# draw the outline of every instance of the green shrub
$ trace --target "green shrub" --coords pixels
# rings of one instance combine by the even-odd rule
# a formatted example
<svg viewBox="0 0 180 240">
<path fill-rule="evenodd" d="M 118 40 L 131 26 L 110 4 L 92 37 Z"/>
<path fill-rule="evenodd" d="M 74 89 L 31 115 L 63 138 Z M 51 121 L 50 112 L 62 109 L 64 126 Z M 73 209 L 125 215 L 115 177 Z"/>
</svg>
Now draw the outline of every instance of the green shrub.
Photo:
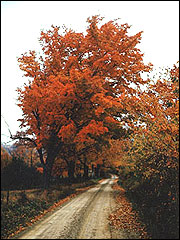
<svg viewBox="0 0 180 240">
<path fill-rule="evenodd" d="M 42 211 L 46 209 L 50 206 L 46 201 L 41 201 L 40 199 L 28 200 L 28 202 L 26 198 L 26 202 L 19 200 L 21 201 L 14 202 L 10 201 L 8 205 L 4 203 L 1 204 L 1 238 L 5 239 L 8 235 L 16 231 L 21 226 L 26 226 L 27 221 L 28 222 L 36 216 Z M 24 197 L 22 194 L 22 199 L 24 199 Z"/>
<path fill-rule="evenodd" d="M 77 188 L 88 186 L 97 183 L 97 180 L 92 180 L 88 181 L 76 184 L 73 186 L 66 185 L 60 186 L 53 186 L 53 188 L 48 190 L 46 195 L 43 194 L 43 191 L 39 191 L 38 197 L 36 194 L 36 198 L 31 199 L 33 198 L 28 197 L 28 193 L 25 193 L 25 191 L 20 192 L 20 196 L 17 201 L 9 201 L 8 205 L 5 201 L 1 201 L 1 237 L 2 239 L 6 239 L 10 234 L 15 232 L 21 226 L 26 226 L 28 222 L 36 216 L 53 205 L 53 203 L 68 196 L 75 192 L 77 187 L 79 187 Z"/>
</svg>

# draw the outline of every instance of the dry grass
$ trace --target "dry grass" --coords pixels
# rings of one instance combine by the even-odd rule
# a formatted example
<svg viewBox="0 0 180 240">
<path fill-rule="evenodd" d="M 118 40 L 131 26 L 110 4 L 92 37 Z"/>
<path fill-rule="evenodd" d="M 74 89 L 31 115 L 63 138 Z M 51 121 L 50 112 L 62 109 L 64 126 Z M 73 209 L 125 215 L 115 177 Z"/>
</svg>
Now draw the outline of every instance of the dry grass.
<svg viewBox="0 0 180 240">
<path fill-rule="evenodd" d="M 7 191 L 1 191 L 1 202 L 3 217 L 2 226 L 1 239 L 5 239 L 13 237 L 26 228 L 41 218 L 47 213 L 52 211 L 61 205 L 82 192 L 87 190 L 97 184 L 98 180 L 93 181 L 91 180 L 86 182 L 80 183 L 55 186 L 48 190 L 38 189 L 11 191 L 9 191 L 9 201 L 7 205 Z M 12 223 L 12 219 L 17 218 L 15 226 Z"/>
</svg>

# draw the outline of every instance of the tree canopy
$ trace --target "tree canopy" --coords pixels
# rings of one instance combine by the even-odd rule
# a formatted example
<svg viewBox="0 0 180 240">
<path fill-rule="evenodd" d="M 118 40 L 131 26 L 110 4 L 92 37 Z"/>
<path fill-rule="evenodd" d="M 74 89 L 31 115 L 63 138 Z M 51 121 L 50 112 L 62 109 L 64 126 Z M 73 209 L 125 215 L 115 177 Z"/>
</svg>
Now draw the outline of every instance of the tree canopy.
<svg viewBox="0 0 180 240">
<path fill-rule="evenodd" d="M 83 149 L 87 149 L 99 143 L 103 138 L 106 139 L 125 135 L 124 125 L 125 121 L 129 128 L 133 128 L 136 108 L 136 102 L 139 98 L 139 86 L 146 84 L 149 80 L 144 80 L 141 76 L 141 72 L 148 72 L 151 68 L 151 64 L 147 65 L 143 64 L 143 54 L 136 46 L 141 40 L 142 31 L 130 37 L 127 30 L 131 27 L 127 24 L 119 24 L 114 21 L 110 21 L 104 24 L 100 24 L 102 20 L 98 15 L 87 19 L 87 25 L 86 34 L 73 32 L 75 31 L 66 29 L 60 34 L 60 27 L 52 26 L 52 30 L 42 31 L 39 41 L 44 55 L 38 57 L 35 51 L 31 51 L 22 55 L 18 60 L 20 69 L 24 71 L 28 81 L 23 88 L 18 88 L 18 106 L 23 110 L 23 117 L 20 126 L 23 130 L 15 135 L 21 140 L 31 142 L 38 150 L 42 164 L 51 171 L 55 159 L 60 152 L 63 158 L 75 157 L 72 161 L 76 161 L 77 154 L 83 153 Z M 45 153 L 46 159 L 42 158 Z"/>
</svg>

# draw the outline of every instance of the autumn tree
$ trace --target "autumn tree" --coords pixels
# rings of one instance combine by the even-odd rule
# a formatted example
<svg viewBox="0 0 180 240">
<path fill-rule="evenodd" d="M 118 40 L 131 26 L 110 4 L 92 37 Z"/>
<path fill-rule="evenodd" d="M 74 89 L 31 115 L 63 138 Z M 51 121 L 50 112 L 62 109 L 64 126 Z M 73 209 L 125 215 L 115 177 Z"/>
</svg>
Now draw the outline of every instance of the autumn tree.
<svg viewBox="0 0 180 240">
<path fill-rule="evenodd" d="M 179 66 L 177 62 L 172 68 L 160 73 L 160 78 L 156 78 L 150 82 L 145 90 L 141 92 L 141 98 L 137 99 L 135 106 L 136 106 L 136 111 L 134 114 L 138 120 L 137 125 L 130 137 L 126 139 L 126 148 L 122 157 L 123 161 L 131 164 L 130 168 L 127 167 L 120 169 L 120 177 L 122 185 L 127 189 L 128 194 L 144 214 L 145 217 L 148 211 L 149 211 L 147 223 L 149 222 L 149 226 L 153 234 L 161 238 L 165 237 L 170 238 L 177 238 L 178 236 L 179 217 L 178 213 L 179 207 Z M 169 220 L 167 223 L 167 217 Z"/>
<path fill-rule="evenodd" d="M 116 134 L 122 130 L 121 124 L 122 116 L 130 111 L 127 108 L 129 100 L 135 101 L 137 92 L 136 88 L 131 86 L 132 82 L 137 87 L 146 83 L 141 76 L 141 72 L 146 72 L 150 70 L 150 66 L 143 65 L 143 55 L 140 50 L 135 46 L 140 42 L 142 31 L 132 36 L 128 35 L 129 24 L 123 24 L 120 25 L 114 21 L 110 21 L 100 25 L 102 18 L 95 16 L 87 19 L 88 26 L 86 34 L 76 32 L 67 29 L 62 33 L 60 33 L 60 28 L 52 26 L 52 30 L 41 32 L 41 36 L 39 40 L 42 47 L 43 55 L 38 58 L 34 50 L 22 55 L 18 60 L 20 64 L 20 69 L 24 71 L 29 82 L 25 84 L 23 88 L 18 88 L 18 106 L 23 110 L 23 119 L 20 118 L 22 131 L 18 133 L 13 137 L 26 141 L 31 142 L 37 150 L 39 154 L 41 162 L 44 168 L 45 186 L 48 186 L 52 168 L 56 158 L 59 154 L 63 156 L 69 167 L 69 176 L 73 176 L 74 166 L 77 159 L 78 152 L 97 142 L 96 138 L 108 133 L 112 136 L 112 128 L 116 129 Z M 81 149 L 78 149 L 78 145 L 82 143 Z"/>
<path fill-rule="evenodd" d="M 171 198 L 174 193 L 176 195 L 175 199 L 177 199 L 178 178 L 179 164 L 179 68 L 177 64 L 174 67 L 166 72 L 165 77 L 158 79 L 153 83 L 153 81 L 149 84 L 145 91 L 141 93 L 141 98 L 136 103 L 136 114 L 139 115 L 139 125 L 135 128 L 133 133 L 129 139 L 126 139 L 126 144 L 127 152 L 124 148 L 124 153 L 121 158 L 125 162 L 130 162 L 132 166 L 132 171 L 135 178 L 138 182 L 151 181 L 154 179 L 158 179 L 158 183 L 154 191 L 160 191 L 160 187 L 168 181 L 168 187 Z M 170 197 L 166 196 L 167 200 Z"/>
<path fill-rule="evenodd" d="M 12 157 L 11 156 L 3 146 L 1 144 L 1 172 L 2 170 L 2 169 L 6 167 L 12 160 Z"/>
<path fill-rule="evenodd" d="M 143 131 L 143 144 L 144 148 L 143 150 L 144 154 L 149 160 L 150 166 L 154 169 L 159 170 L 167 167 L 177 169 L 179 168 L 178 162 L 179 150 L 179 83 L 179 73 L 178 66 L 174 65 L 173 69 L 169 70 L 168 78 L 159 79 L 155 84 L 151 84 L 148 90 L 142 94 L 141 100 L 141 104 L 144 109 L 143 117 L 146 125 L 141 131 Z"/>
</svg>

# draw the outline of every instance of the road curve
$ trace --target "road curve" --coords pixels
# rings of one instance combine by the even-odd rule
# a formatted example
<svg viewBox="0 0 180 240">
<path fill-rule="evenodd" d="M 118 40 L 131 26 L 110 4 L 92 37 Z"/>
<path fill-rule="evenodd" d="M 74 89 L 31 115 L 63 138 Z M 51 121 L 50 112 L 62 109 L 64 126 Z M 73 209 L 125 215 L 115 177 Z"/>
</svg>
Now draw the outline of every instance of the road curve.
<svg viewBox="0 0 180 240">
<path fill-rule="evenodd" d="M 115 179 L 107 179 L 102 182 L 94 187 L 72 199 L 64 205 L 60 207 L 54 212 L 49 216 L 35 224 L 23 233 L 19 235 L 18 239 L 111 239 L 112 237 L 111 231 L 108 222 L 108 217 L 111 212 L 115 206 L 111 185 L 112 185 Z"/>
</svg>

